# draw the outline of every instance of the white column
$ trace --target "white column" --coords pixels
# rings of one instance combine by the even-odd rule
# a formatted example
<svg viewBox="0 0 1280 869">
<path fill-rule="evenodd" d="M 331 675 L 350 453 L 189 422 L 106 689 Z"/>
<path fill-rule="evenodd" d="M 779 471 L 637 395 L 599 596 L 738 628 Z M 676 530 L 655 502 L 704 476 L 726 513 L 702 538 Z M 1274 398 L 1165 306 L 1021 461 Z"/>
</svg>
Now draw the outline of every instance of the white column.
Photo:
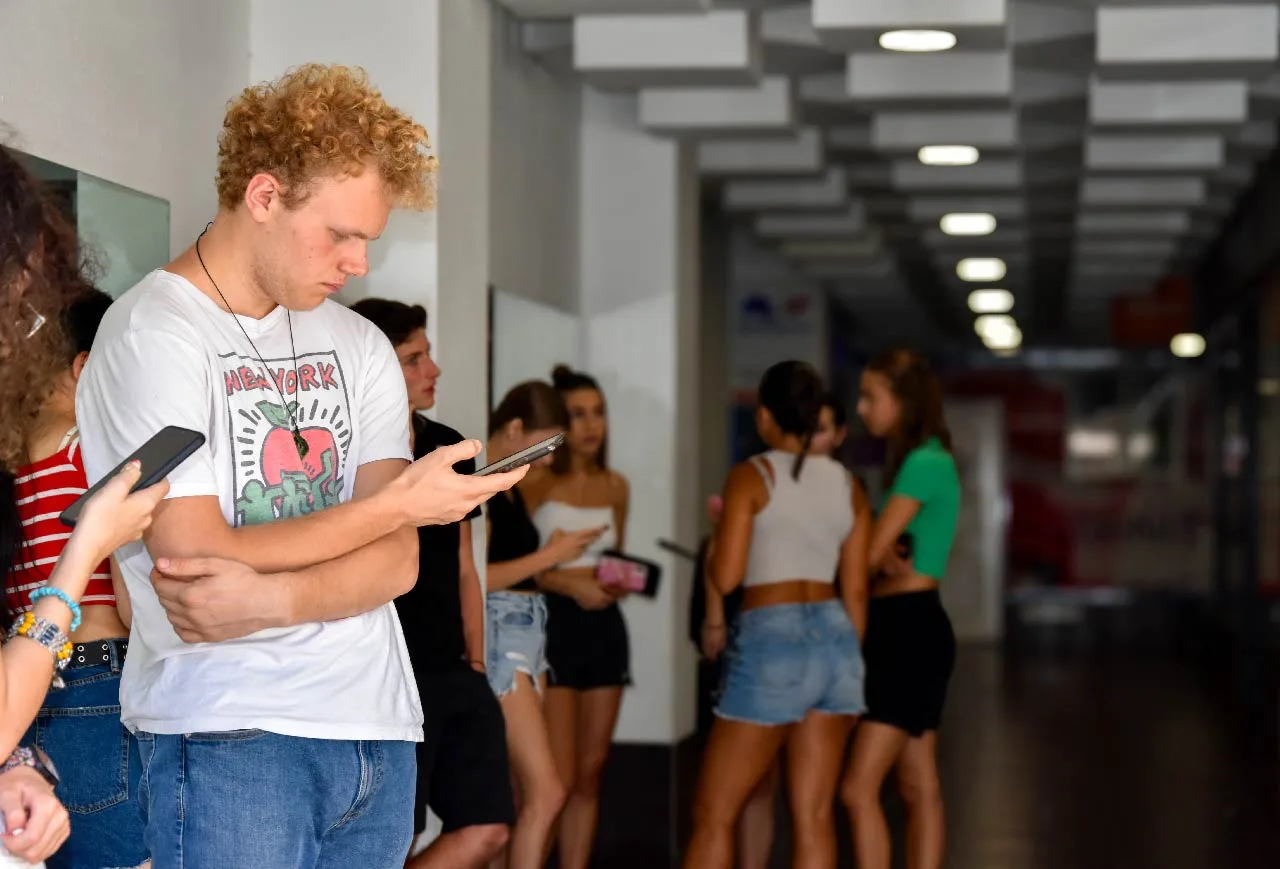
<svg viewBox="0 0 1280 869">
<path fill-rule="evenodd" d="M 626 549 L 664 565 L 664 581 L 657 601 L 633 598 L 623 604 L 631 635 L 633 689 L 626 693 L 616 739 L 626 742 L 673 743 L 692 732 L 695 725 L 694 652 L 685 635 L 689 570 L 656 546 L 660 537 L 694 545 L 698 532 L 698 345 L 698 185 L 691 148 L 652 137 L 639 127 L 635 98 L 583 90 L 580 186 L 582 366 L 599 379 L 609 402 L 611 464 L 630 480 L 631 503 Z"/>
</svg>

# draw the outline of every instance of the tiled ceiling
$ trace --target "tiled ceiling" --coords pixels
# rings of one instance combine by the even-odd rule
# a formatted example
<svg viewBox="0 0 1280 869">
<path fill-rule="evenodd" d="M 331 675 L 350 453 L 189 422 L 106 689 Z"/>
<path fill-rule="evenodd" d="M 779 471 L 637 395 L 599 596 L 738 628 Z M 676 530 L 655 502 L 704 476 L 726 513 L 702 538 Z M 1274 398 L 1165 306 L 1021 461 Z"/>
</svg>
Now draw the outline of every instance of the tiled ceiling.
<svg viewBox="0 0 1280 869">
<path fill-rule="evenodd" d="M 994 285 L 1013 291 L 1014 315 L 1030 341 L 1105 344 L 1112 298 L 1146 292 L 1158 278 L 1193 263 L 1252 179 L 1255 165 L 1273 149 L 1280 106 L 1280 7 L 1268 2 L 1034 0 L 501 0 L 521 19 L 524 49 L 600 87 L 637 91 L 640 122 L 656 135 L 695 140 L 702 172 L 726 210 L 752 225 L 759 237 L 842 295 L 857 314 L 896 317 L 928 315 L 942 334 L 972 337 L 969 291 Z M 935 52 L 888 51 L 879 46 L 880 35 L 899 30 L 942 30 L 956 37 L 953 48 Z M 1008 271 L 997 283 L 969 283 L 957 277 L 956 264 L 965 257 L 999 257 Z M 923 165 L 918 151 L 928 145 L 972 145 L 980 156 L 971 166 Z M 950 213 L 994 215 L 995 229 L 984 236 L 952 236 L 941 230 L 940 219 Z"/>
</svg>

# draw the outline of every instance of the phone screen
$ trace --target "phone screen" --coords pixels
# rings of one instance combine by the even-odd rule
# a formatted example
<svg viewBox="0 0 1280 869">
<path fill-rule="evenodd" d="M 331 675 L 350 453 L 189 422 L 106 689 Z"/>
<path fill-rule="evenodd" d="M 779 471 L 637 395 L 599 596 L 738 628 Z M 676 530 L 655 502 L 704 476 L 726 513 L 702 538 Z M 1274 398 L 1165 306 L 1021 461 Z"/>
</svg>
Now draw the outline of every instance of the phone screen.
<svg viewBox="0 0 1280 869">
<path fill-rule="evenodd" d="M 563 442 L 565 437 L 564 433 L 559 433 L 553 436 L 503 459 L 488 465 L 476 471 L 475 474 L 480 476 L 510 471 L 532 463 L 554 452 Z"/>
<path fill-rule="evenodd" d="M 198 432 L 170 425 L 160 431 L 81 496 L 61 514 L 60 519 L 67 526 L 74 527 L 87 501 L 120 472 L 127 463 L 136 459 L 142 463 L 141 478 L 131 491 L 135 492 L 150 487 L 166 477 L 205 442 L 205 436 Z"/>
</svg>

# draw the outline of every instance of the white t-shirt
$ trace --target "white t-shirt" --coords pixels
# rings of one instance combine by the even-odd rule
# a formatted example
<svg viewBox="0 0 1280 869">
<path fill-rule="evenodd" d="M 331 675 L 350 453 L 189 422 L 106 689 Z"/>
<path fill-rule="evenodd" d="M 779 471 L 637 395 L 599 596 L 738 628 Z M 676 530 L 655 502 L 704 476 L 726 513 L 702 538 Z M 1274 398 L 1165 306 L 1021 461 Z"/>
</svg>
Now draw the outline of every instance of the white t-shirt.
<svg viewBox="0 0 1280 869">
<path fill-rule="evenodd" d="M 171 497 L 216 496 L 228 523 L 236 526 L 301 515 L 350 499 L 359 466 L 386 459 L 410 459 L 408 397 L 395 352 L 384 335 L 360 316 L 331 300 L 308 312 L 288 312 L 281 306 L 261 320 L 238 318 L 267 364 L 267 372 L 231 315 L 181 277 L 159 270 L 151 273 L 109 308 L 78 386 L 76 406 L 87 478 L 94 483 L 166 425 L 176 425 L 204 433 L 208 441 L 169 476 Z M 351 740 L 421 741 L 423 716 L 401 628 L 392 602 L 357 617 L 263 631 L 228 642 L 188 644 L 176 636 L 149 580 L 153 562 L 140 542 L 116 552 L 133 606 L 130 646 L 121 681 L 122 720 L 129 729 L 168 734 L 257 728 L 284 735 Z M 295 409 L 298 425 L 310 448 L 305 460 L 299 458 L 277 383 Z M 298 362 L 295 378 L 289 321 Z"/>
</svg>

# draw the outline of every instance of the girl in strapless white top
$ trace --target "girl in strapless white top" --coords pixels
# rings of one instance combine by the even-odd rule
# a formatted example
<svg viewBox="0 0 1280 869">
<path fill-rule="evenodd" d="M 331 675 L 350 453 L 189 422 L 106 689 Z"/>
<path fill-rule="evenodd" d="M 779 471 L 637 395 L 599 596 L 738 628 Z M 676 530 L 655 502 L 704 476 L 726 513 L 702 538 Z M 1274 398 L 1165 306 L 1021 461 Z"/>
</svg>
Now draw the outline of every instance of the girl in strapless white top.
<svg viewBox="0 0 1280 869">
<path fill-rule="evenodd" d="M 559 864 L 563 869 L 587 869 L 595 833 L 599 782 L 609 752 L 624 687 L 630 684 L 628 631 L 615 593 L 598 583 L 594 571 L 604 550 L 624 550 L 629 487 L 625 478 L 607 467 L 607 425 L 603 395 L 593 378 L 558 368 L 552 378 L 569 411 L 570 423 L 565 445 L 556 451 L 551 470 L 531 473 L 523 485 L 524 495 L 543 540 L 556 531 L 599 528 L 604 532 L 581 557 L 544 574 L 539 581 L 547 603 L 547 658 L 551 668 L 545 708 L 550 739 L 560 778 L 570 794 L 560 819 Z"/>
</svg>

